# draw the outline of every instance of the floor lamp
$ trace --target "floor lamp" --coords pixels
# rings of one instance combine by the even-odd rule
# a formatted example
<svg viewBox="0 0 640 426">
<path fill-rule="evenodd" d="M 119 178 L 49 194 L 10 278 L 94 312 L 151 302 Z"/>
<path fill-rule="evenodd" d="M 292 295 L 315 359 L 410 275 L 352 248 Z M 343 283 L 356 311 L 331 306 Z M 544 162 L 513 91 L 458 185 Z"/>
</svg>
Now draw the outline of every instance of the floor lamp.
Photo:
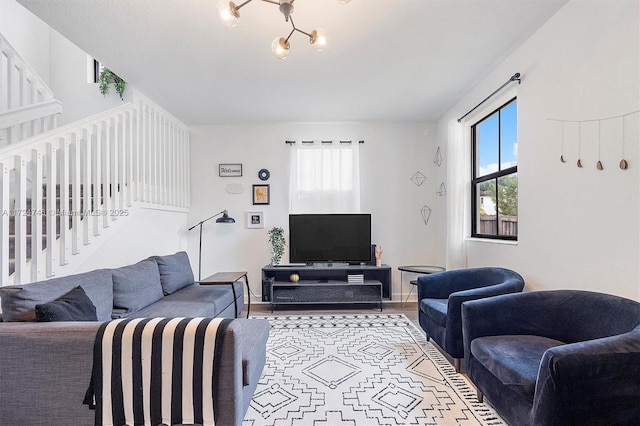
<svg viewBox="0 0 640 426">
<path fill-rule="evenodd" d="M 227 210 L 226 209 L 208 218 L 201 221 L 195 225 L 189 228 L 188 231 L 190 231 L 195 228 L 199 226 L 199 249 L 198 262 L 199 266 L 198 275 L 198 280 L 201 280 L 201 266 L 202 244 L 202 225 L 206 222 L 218 216 L 223 215 L 215 221 L 218 223 L 235 223 L 235 221 L 232 217 L 228 216 Z"/>
</svg>

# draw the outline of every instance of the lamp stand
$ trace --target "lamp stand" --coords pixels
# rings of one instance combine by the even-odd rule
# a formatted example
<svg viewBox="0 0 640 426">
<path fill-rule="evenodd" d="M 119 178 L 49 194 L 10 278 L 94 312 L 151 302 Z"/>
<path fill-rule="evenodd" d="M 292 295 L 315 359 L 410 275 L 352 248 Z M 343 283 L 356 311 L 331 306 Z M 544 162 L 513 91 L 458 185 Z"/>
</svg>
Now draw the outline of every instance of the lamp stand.
<svg viewBox="0 0 640 426">
<path fill-rule="evenodd" d="M 204 223 L 218 216 L 222 215 L 222 217 L 216 220 L 216 223 L 235 223 L 234 219 L 228 216 L 227 210 L 226 209 L 208 218 L 201 221 L 197 224 L 189 228 L 188 231 L 190 231 L 196 227 L 199 227 L 199 242 L 198 265 L 198 280 L 201 281 L 201 269 L 202 263 L 201 259 L 202 255 L 202 228 Z"/>
</svg>

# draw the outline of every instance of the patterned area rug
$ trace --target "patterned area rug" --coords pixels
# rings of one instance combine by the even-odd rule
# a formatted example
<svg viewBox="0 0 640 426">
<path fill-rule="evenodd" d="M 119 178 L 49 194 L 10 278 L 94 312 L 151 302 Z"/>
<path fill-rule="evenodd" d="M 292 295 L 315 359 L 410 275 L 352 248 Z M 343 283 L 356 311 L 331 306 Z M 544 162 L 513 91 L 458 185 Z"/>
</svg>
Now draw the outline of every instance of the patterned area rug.
<svg viewBox="0 0 640 426">
<path fill-rule="evenodd" d="M 446 359 L 403 314 L 333 315 L 260 317 L 269 320 L 272 326 L 267 347 L 267 363 L 244 421 L 243 426 L 275 425 L 280 426 L 316 425 L 330 426 L 413 425 L 506 425 L 489 405 L 477 402 L 475 391 L 464 376 L 458 374 Z"/>
</svg>

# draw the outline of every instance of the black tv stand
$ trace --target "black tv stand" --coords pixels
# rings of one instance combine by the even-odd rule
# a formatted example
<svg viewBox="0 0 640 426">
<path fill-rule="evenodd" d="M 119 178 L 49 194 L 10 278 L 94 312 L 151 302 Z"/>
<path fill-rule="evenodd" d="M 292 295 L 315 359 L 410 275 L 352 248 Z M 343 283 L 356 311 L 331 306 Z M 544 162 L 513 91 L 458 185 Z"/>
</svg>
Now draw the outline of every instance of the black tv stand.
<svg viewBox="0 0 640 426">
<path fill-rule="evenodd" d="M 382 311 L 382 300 L 391 300 L 391 269 L 387 264 L 380 267 L 369 265 L 355 265 L 326 263 L 321 265 L 293 266 L 265 266 L 262 270 L 262 301 L 271 303 L 272 310 L 279 305 L 308 304 L 353 304 L 358 303 L 379 304 Z M 349 276 L 360 276 L 362 282 L 355 282 L 349 280 Z M 291 274 L 297 274 L 300 279 L 296 282 L 292 282 Z"/>
</svg>

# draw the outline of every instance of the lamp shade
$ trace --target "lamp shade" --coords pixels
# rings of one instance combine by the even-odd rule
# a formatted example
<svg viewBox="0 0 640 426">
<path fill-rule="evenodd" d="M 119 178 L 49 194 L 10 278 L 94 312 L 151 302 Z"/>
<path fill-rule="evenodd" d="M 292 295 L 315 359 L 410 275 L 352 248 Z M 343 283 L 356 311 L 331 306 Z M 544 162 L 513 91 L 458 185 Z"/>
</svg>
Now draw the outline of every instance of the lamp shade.
<svg viewBox="0 0 640 426">
<path fill-rule="evenodd" d="M 228 27 L 235 27 L 238 22 L 239 18 L 239 14 L 234 3 L 230 1 L 226 0 L 219 0 L 216 7 L 217 7 L 218 16 L 219 20 L 223 23 Z"/>
<path fill-rule="evenodd" d="M 274 39 L 271 46 L 272 52 L 276 58 L 280 59 L 284 59 L 288 56 L 289 52 L 289 48 L 290 46 L 288 41 L 282 37 Z"/>
<path fill-rule="evenodd" d="M 220 217 L 216 219 L 216 223 L 235 223 L 235 219 L 229 216 L 228 215 L 227 211 L 225 210 L 222 217 Z"/>
<path fill-rule="evenodd" d="M 321 51 L 325 49 L 328 43 L 325 31 L 319 28 L 311 32 L 310 42 L 317 51 Z"/>
</svg>

